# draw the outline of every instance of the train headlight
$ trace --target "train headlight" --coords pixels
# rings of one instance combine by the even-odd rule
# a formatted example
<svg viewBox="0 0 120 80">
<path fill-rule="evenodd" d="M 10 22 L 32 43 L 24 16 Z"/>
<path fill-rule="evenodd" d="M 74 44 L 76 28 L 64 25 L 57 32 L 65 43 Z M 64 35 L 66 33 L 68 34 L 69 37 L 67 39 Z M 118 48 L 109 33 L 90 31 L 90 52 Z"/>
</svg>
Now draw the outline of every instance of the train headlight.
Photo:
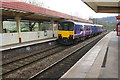
<svg viewBox="0 0 120 80">
<path fill-rule="evenodd" d="M 61 34 L 58 34 L 58 36 L 61 36 Z"/>
<path fill-rule="evenodd" d="M 62 37 L 62 35 L 60 34 L 58 34 L 58 38 L 61 39 Z"/>
</svg>

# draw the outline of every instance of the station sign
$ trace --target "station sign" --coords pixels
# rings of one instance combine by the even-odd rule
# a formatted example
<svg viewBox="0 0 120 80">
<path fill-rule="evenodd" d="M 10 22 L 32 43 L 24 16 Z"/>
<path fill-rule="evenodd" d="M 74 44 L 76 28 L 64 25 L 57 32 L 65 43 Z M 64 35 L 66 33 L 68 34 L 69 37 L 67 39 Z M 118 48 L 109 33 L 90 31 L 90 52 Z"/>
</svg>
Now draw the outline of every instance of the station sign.
<svg viewBox="0 0 120 80">
<path fill-rule="evenodd" d="M 120 21 L 116 26 L 117 37 L 118 36 L 120 36 Z"/>
<path fill-rule="evenodd" d="M 116 16 L 116 19 L 119 20 L 120 20 L 120 16 Z"/>
</svg>

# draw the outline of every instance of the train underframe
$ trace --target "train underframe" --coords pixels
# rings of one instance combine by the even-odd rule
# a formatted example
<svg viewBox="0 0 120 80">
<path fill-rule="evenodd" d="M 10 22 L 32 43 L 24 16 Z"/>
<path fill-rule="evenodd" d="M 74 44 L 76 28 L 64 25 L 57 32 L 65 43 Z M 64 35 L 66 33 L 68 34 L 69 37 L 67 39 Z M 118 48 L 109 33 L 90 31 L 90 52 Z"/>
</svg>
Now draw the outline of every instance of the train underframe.
<svg viewBox="0 0 120 80">
<path fill-rule="evenodd" d="M 102 32 L 98 32 L 98 33 L 91 34 L 84 36 L 78 37 L 74 39 L 73 40 L 73 36 L 68 38 L 63 38 L 60 36 L 59 35 L 58 41 L 59 43 L 65 45 L 69 45 L 74 44 L 89 38 L 100 34 Z"/>
<path fill-rule="evenodd" d="M 77 43 L 86 39 L 86 36 L 82 36 L 84 37 L 79 37 L 74 39 L 70 38 L 58 38 L 58 42 L 61 44 L 65 45 L 69 45 Z"/>
</svg>

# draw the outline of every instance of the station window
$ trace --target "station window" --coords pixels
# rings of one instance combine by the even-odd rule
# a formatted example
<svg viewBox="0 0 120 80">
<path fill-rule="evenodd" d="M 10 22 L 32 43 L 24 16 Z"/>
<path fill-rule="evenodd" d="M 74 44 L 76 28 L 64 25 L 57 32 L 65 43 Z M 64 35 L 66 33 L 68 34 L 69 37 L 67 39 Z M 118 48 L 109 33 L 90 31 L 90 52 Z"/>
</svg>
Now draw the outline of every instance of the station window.
<svg viewBox="0 0 120 80">
<path fill-rule="evenodd" d="M 16 23 L 16 21 L 3 21 L 3 33 L 13 33 L 17 32 Z"/>
<path fill-rule="evenodd" d="M 27 21 L 23 22 L 20 22 L 21 28 L 21 32 L 29 32 L 30 31 L 29 28 L 29 22 L 25 22 Z"/>
<path fill-rule="evenodd" d="M 42 31 L 51 30 L 53 29 L 52 24 L 45 22 L 47 23 L 42 23 L 41 25 Z"/>
<path fill-rule="evenodd" d="M 54 24 L 53 27 L 54 25 L 54 30 L 58 30 L 58 24 Z"/>
<path fill-rule="evenodd" d="M 22 21 L 20 22 L 21 32 L 27 32 L 34 31 L 38 31 L 38 23 L 37 22 L 33 22 L 26 20 L 27 21 Z M 11 20 L 9 21 L 3 21 L 3 33 L 13 33 L 17 32 L 16 21 L 15 20 Z"/>
<path fill-rule="evenodd" d="M 21 32 L 27 32 L 34 31 L 38 31 L 38 23 L 36 22 L 25 21 L 21 21 L 20 25 L 21 23 Z"/>
<path fill-rule="evenodd" d="M 35 24 L 32 30 L 34 31 L 38 31 L 38 23 L 35 23 Z"/>
</svg>

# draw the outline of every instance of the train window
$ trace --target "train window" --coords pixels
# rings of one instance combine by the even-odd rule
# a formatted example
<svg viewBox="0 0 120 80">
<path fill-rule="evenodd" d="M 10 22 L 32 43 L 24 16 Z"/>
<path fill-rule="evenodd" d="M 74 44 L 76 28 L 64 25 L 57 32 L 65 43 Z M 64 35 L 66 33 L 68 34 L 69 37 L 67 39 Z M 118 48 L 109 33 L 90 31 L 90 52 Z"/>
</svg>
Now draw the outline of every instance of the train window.
<svg viewBox="0 0 120 80">
<path fill-rule="evenodd" d="M 59 24 L 58 29 L 61 30 L 69 31 L 73 31 L 74 27 L 74 24 L 70 22 L 63 22 Z"/>
<path fill-rule="evenodd" d="M 77 28 L 77 31 L 80 31 L 80 27 L 79 26 L 75 28 Z"/>
<path fill-rule="evenodd" d="M 58 25 L 58 30 L 62 30 L 62 25 L 61 27 L 59 23 Z"/>
<path fill-rule="evenodd" d="M 80 31 L 83 31 L 83 26 L 82 25 L 78 26 L 80 27 Z"/>
<path fill-rule="evenodd" d="M 90 26 L 86 25 L 85 26 L 87 31 L 91 30 L 90 29 Z"/>
</svg>

